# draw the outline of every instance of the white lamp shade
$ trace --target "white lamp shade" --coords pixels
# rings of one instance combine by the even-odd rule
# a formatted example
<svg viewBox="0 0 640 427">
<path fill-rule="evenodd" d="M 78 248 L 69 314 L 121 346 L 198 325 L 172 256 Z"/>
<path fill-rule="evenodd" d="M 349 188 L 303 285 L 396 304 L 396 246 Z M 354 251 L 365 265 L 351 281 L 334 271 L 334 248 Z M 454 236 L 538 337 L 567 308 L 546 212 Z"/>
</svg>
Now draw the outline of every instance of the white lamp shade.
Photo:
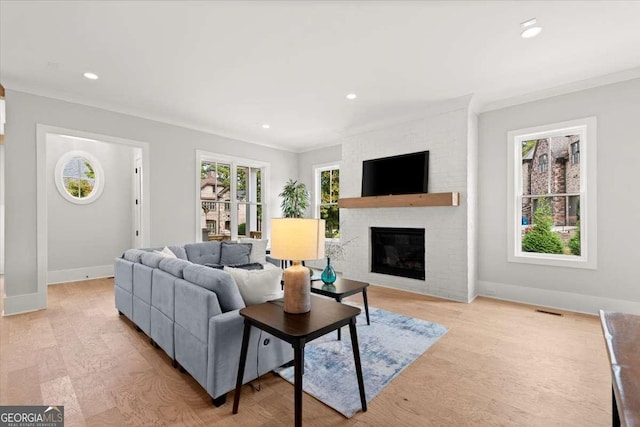
<svg viewBox="0 0 640 427">
<path fill-rule="evenodd" d="M 280 218 L 271 220 L 271 256 L 277 259 L 299 261 L 320 259 L 324 257 L 324 246 L 325 220 L 296 218 Z"/>
</svg>

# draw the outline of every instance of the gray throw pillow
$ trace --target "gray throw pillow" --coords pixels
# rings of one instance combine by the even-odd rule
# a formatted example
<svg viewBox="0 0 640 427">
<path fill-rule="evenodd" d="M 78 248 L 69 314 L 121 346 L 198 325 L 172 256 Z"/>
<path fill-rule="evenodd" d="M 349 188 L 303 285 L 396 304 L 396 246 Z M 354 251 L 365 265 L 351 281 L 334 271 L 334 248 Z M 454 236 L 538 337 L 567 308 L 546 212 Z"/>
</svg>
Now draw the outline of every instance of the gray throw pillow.
<svg viewBox="0 0 640 427">
<path fill-rule="evenodd" d="M 187 260 L 188 260 L 186 252 L 184 246 L 176 245 L 172 245 L 167 247 L 175 254 L 178 259 Z"/>
<path fill-rule="evenodd" d="M 220 261 L 220 265 L 235 265 L 248 264 L 250 261 L 251 244 L 231 243 L 226 242 L 222 242 Z"/>
<path fill-rule="evenodd" d="M 264 269 L 264 265 L 259 263 L 251 263 L 247 264 L 235 265 L 223 266 L 225 267 L 229 267 L 247 270 L 260 270 Z"/>
</svg>

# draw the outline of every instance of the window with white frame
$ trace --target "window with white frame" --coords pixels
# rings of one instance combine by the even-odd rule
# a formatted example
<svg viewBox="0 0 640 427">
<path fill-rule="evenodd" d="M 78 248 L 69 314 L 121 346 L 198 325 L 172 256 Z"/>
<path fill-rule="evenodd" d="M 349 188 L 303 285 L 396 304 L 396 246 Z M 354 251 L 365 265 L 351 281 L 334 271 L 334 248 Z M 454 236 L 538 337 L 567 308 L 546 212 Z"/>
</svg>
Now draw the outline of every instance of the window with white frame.
<svg viewBox="0 0 640 427">
<path fill-rule="evenodd" d="M 58 161 L 55 168 L 55 183 L 62 197 L 71 202 L 77 204 L 86 204 L 91 203 L 99 198 L 104 188 L 104 172 L 100 163 L 94 156 L 87 152 L 75 150 L 63 154 Z"/>
<path fill-rule="evenodd" d="M 268 164 L 247 159 L 231 158 L 220 155 L 198 151 L 197 155 L 198 177 L 198 228 L 196 235 L 205 239 L 205 229 L 207 240 L 234 240 L 240 237 L 249 237 L 262 238 L 266 219 L 263 214 L 265 210 L 264 196 L 265 182 L 268 171 Z"/>
<path fill-rule="evenodd" d="M 596 158 L 587 154 L 596 152 L 596 122 L 595 117 L 509 132 L 508 138 L 510 163 L 508 180 L 509 226 L 509 261 L 584 268 L 596 268 Z"/>
<path fill-rule="evenodd" d="M 326 165 L 315 167 L 315 217 L 321 219 L 325 219 L 325 238 L 340 238 L 340 219 L 338 203 L 339 195 L 339 164 Z"/>
</svg>

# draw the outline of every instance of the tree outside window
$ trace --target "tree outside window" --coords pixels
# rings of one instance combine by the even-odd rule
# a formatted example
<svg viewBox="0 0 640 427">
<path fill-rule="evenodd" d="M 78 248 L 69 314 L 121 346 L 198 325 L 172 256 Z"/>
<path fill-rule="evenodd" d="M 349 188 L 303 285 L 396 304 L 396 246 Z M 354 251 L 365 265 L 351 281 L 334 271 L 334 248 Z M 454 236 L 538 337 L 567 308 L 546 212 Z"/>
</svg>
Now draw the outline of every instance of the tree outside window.
<svg viewBox="0 0 640 427">
<path fill-rule="evenodd" d="M 339 196 L 339 167 L 335 165 L 317 169 L 317 179 L 319 186 L 316 193 L 319 195 L 318 206 L 318 217 L 325 220 L 325 238 L 340 238 L 340 223 L 338 202 Z"/>
</svg>

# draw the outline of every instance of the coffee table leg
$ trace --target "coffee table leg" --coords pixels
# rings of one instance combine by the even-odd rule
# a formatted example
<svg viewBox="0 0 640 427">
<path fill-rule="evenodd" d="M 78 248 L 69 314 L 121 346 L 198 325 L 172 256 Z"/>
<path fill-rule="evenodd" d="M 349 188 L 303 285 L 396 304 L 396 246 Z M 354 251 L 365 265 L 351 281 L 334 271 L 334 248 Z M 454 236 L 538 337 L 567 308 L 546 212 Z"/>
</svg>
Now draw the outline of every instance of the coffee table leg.
<svg viewBox="0 0 640 427">
<path fill-rule="evenodd" d="M 363 299 L 365 310 L 367 322 L 367 325 L 370 325 L 369 311 L 367 295 L 367 291 L 366 287 L 364 287 L 362 292 L 363 294 Z"/>
<path fill-rule="evenodd" d="M 360 359 L 360 355 L 356 327 L 356 320 L 354 316 L 350 321 L 349 326 L 353 352 L 356 371 L 359 389 L 362 411 L 365 412 L 367 411 L 367 404 L 365 394 L 364 384 L 362 371 Z"/>
<path fill-rule="evenodd" d="M 241 389 L 248 348 L 249 339 L 251 330 L 251 324 L 246 318 L 244 321 L 244 328 L 242 344 L 241 349 L 240 359 L 238 369 L 236 387 L 234 395 L 233 414 L 237 414 L 238 410 Z"/>
<path fill-rule="evenodd" d="M 302 399 L 303 377 L 304 355 L 304 346 L 305 344 L 303 340 L 297 342 L 293 345 L 294 349 L 294 403 L 295 423 L 295 427 L 302 427 Z"/>
<path fill-rule="evenodd" d="M 621 420 L 620 418 L 616 400 L 615 393 L 612 385 L 612 426 L 615 427 L 620 427 L 621 425 Z"/>
</svg>

